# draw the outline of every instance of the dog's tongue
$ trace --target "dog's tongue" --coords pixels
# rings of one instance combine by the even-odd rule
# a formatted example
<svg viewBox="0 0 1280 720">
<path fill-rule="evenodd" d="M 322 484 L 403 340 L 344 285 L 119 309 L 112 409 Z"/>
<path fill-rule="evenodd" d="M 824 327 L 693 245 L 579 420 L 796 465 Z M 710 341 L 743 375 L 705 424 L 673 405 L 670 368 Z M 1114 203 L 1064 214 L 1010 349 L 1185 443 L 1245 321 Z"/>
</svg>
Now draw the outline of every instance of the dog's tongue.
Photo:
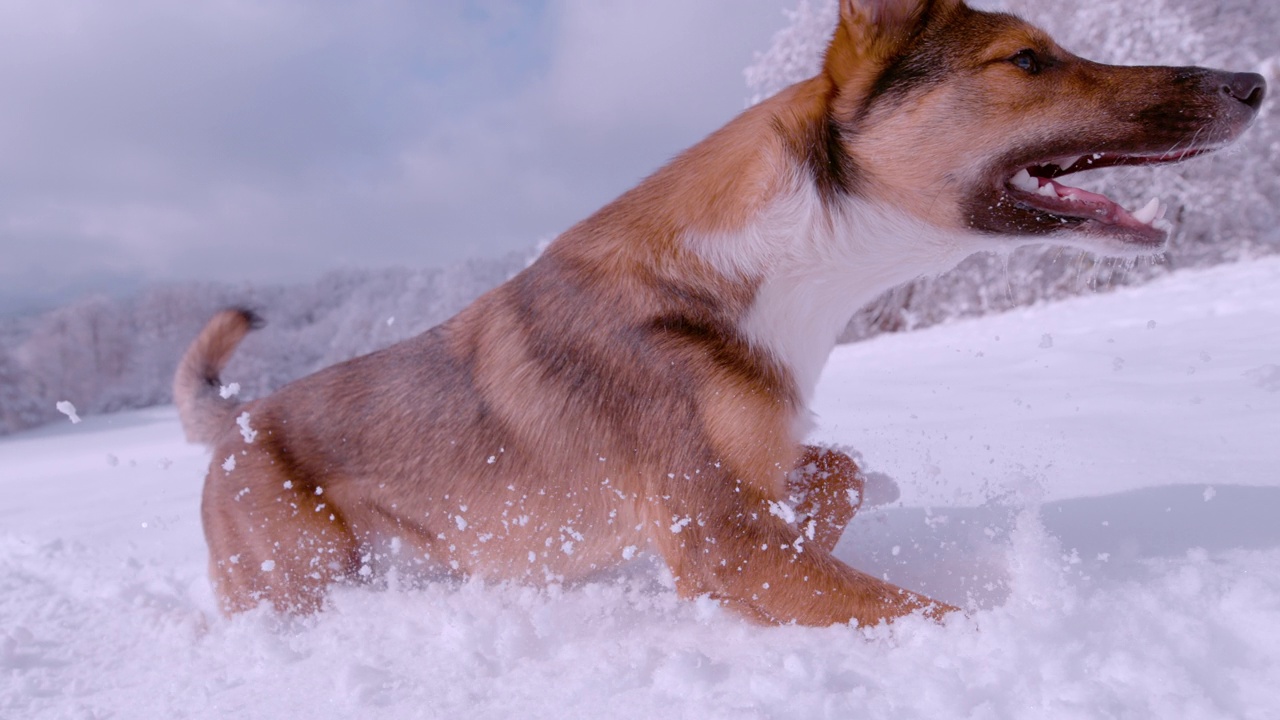
<svg viewBox="0 0 1280 720">
<path fill-rule="evenodd" d="M 1137 229 L 1155 227 L 1162 222 L 1168 207 L 1155 197 L 1143 208 L 1132 213 L 1103 195 L 1064 185 L 1050 179 L 1032 176 L 1024 170 L 1013 179 L 1014 186 L 1045 198 L 1052 211 L 1059 212 L 1065 211 L 1074 216 L 1091 218 L 1107 224 L 1131 227 Z"/>
</svg>

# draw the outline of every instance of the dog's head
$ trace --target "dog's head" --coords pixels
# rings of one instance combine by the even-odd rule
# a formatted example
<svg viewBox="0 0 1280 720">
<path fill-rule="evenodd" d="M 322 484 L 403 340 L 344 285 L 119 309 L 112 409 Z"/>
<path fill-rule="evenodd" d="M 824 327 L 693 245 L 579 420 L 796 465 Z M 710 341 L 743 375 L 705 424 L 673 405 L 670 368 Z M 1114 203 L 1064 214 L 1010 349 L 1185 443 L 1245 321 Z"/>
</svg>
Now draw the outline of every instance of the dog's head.
<svg viewBox="0 0 1280 720">
<path fill-rule="evenodd" d="M 841 0 L 840 23 L 825 59 L 824 74 L 831 85 L 830 120 L 845 157 L 842 164 L 826 165 L 836 176 L 825 179 L 850 192 L 900 208 L 939 228 L 1000 243 L 1008 238 L 1069 244 L 1113 255 L 1136 255 L 1160 250 L 1169 230 L 1160 201 L 1131 211 L 1101 195 L 1072 188 L 1061 181 L 1062 176 L 1096 167 L 1172 163 L 1220 148 L 1237 138 L 1254 119 L 1266 90 L 1262 76 L 1189 67 L 1116 67 L 1087 61 L 1059 47 L 1046 33 L 1011 15 L 977 11 L 956 0 Z"/>
</svg>

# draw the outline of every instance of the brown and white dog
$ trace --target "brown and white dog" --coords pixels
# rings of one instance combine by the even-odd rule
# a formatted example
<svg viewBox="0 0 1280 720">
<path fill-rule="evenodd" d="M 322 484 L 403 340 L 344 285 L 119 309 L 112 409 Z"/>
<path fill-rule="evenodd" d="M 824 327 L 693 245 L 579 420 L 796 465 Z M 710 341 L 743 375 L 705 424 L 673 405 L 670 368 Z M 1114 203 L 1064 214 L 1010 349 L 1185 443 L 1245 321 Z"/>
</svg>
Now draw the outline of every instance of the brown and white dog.
<svg viewBox="0 0 1280 720">
<path fill-rule="evenodd" d="M 266 601 L 281 611 L 306 612 L 320 608 L 328 585 L 369 575 L 370 554 L 386 546 L 455 574 L 522 581 L 574 580 L 650 548 L 667 562 L 682 596 L 710 595 L 749 618 L 768 623 L 877 623 L 919 610 L 938 617 L 951 608 L 848 567 L 830 552 L 856 508 L 860 477 L 847 456 L 803 446 L 811 395 L 837 336 L 858 307 L 895 284 L 949 269 L 969 254 L 1030 243 L 1061 243 L 1111 255 L 1152 254 L 1167 240 L 1160 202 L 1130 213 L 1104 196 L 1067 187 L 1058 177 L 1094 167 L 1172 162 L 1223 147 L 1253 120 L 1266 90 L 1261 76 L 1184 67 L 1113 67 L 1082 60 L 1015 16 L 975 11 L 958 0 L 845 0 L 821 73 L 752 108 L 556 240 L 534 264 L 439 327 L 400 344 L 320 371 L 261 399 L 242 403 L 219 396 L 219 373 L 256 319 L 248 311 L 224 310 L 209 323 L 184 357 L 175 379 L 175 396 L 189 438 L 214 448 L 201 507 L 216 595 L 229 613 Z"/>
</svg>

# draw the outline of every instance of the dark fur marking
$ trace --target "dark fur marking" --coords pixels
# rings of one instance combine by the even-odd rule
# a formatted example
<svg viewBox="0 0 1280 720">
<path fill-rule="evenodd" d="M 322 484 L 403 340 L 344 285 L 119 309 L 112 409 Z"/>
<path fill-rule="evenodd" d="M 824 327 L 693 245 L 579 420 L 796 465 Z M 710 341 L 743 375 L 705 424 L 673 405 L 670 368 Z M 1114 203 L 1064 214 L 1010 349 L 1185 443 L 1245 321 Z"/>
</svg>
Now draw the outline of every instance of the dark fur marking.
<svg viewBox="0 0 1280 720">
<path fill-rule="evenodd" d="M 868 95 L 864 107 L 868 108 L 875 103 L 904 96 L 913 90 L 942 82 L 948 73 L 945 55 L 939 52 L 931 52 L 902 54 L 893 60 L 877 78 Z"/>
<path fill-rule="evenodd" d="M 929 30 L 929 21 L 933 16 L 933 0 L 928 0 L 918 14 L 922 20 L 911 29 L 907 37 L 902 39 L 900 52 L 882 71 L 866 96 L 864 109 L 887 95 L 904 95 L 917 87 L 938 82 L 947 76 L 949 66 L 945 54 L 927 43 L 920 43 Z"/>
<path fill-rule="evenodd" d="M 856 194 L 859 175 L 857 164 L 845 149 L 842 137 L 844 131 L 828 110 L 808 124 L 800 136 L 790 141 L 792 152 L 802 161 L 824 202 L 829 204 L 844 196 Z"/>
<path fill-rule="evenodd" d="M 760 391 L 789 399 L 793 394 L 788 388 L 783 374 L 774 363 L 754 350 L 728 326 L 716 322 L 696 318 L 686 314 L 674 313 L 652 319 L 648 329 L 649 334 L 661 338 L 671 338 L 689 346 L 697 348 L 705 355 L 714 359 L 716 367 L 745 380 Z"/>
<path fill-rule="evenodd" d="M 266 326 L 266 319 L 256 310 L 246 307 L 235 307 L 231 309 L 239 313 L 243 319 L 247 322 L 250 330 L 259 330 Z"/>
<path fill-rule="evenodd" d="M 636 428 L 631 421 L 636 406 L 652 405 L 655 399 L 668 394 L 662 389 L 674 385 L 686 387 L 693 380 L 679 368 L 664 367 L 651 338 L 639 338 L 622 328 L 602 324 L 594 313 L 565 317 L 562 308 L 597 308 L 614 302 L 606 285 L 593 282 L 593 273 L 573 259 L 547 254 L 511 284 L 515 314 L 523 331 L 522 344 L 544 381 L 559 385 L 569 406 L 562 411 L 567 415 L 585 415 L 606 424 L 613 432 L 638 448 L 651 446 L 653 428 Z M 694 411 L 691 402 L 665 408 L 664 412 L 677 427 L 683 414 L 691 423 Z"/>
<path fill-rule="evenodd" d="M 708 309 L 723 305 L 725 298 L 712 291 L 704 290 L 685 282 L 681 282 L 676 279 L 665 278 L 654 275 L 648 278 L 662 297 L 664 306 L 682 312 L 695 312 L 709 314 Z M 748 304 L 744 304 L 739 310 L 745 310 Z"/>
<path fill-rule="evenodd" d="M 895 104 L 914 91 L 946 82 L 950 76 L 964 67 L 971 58 L 980 55 L 993 38 L 1012 25 L 1016 26 L 1022 22 L 1015 17 L 1001 13 L 982 13 L 960 5 L 949 15 L 941 17 L 926 10 L 922 16 L 925 20 L 903 43 L 898 54 L 884 68 L 868 93 L 863 105 L 864 113 L 874 105 L 884 103 Z"/>
<path fill-rule="evenodd" d="M 243 306 L 225 308 L 226 310 L 237 313 L 246 323 L 250 331 L 257 331 L 266 325 L 266 320 L 261 314 L 254 310 Z M 214 365 L 206 364 L 200 371 L 201 382 L 209 389 L 220 390 L 222 386 L 220 373 Z"/>
</svg>

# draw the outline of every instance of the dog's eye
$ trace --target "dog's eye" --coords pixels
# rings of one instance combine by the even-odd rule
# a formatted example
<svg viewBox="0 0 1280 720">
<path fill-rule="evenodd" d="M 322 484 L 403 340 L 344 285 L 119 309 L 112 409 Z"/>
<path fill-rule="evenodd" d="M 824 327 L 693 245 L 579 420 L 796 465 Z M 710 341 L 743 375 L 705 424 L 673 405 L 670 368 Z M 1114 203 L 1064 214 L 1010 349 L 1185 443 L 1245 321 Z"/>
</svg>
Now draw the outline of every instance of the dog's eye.
<svg viewBox="0 0 1280 720">
<path fill-rule="evenodd" d="M 1040 59 L 1034 50 L 1028 49 L 1024 49 L 1009 58 L 1009 62 L 1024 71 L 1030 74 L 1037 74 L 1042 70 L 1043 65 Z"/>
</svg>

